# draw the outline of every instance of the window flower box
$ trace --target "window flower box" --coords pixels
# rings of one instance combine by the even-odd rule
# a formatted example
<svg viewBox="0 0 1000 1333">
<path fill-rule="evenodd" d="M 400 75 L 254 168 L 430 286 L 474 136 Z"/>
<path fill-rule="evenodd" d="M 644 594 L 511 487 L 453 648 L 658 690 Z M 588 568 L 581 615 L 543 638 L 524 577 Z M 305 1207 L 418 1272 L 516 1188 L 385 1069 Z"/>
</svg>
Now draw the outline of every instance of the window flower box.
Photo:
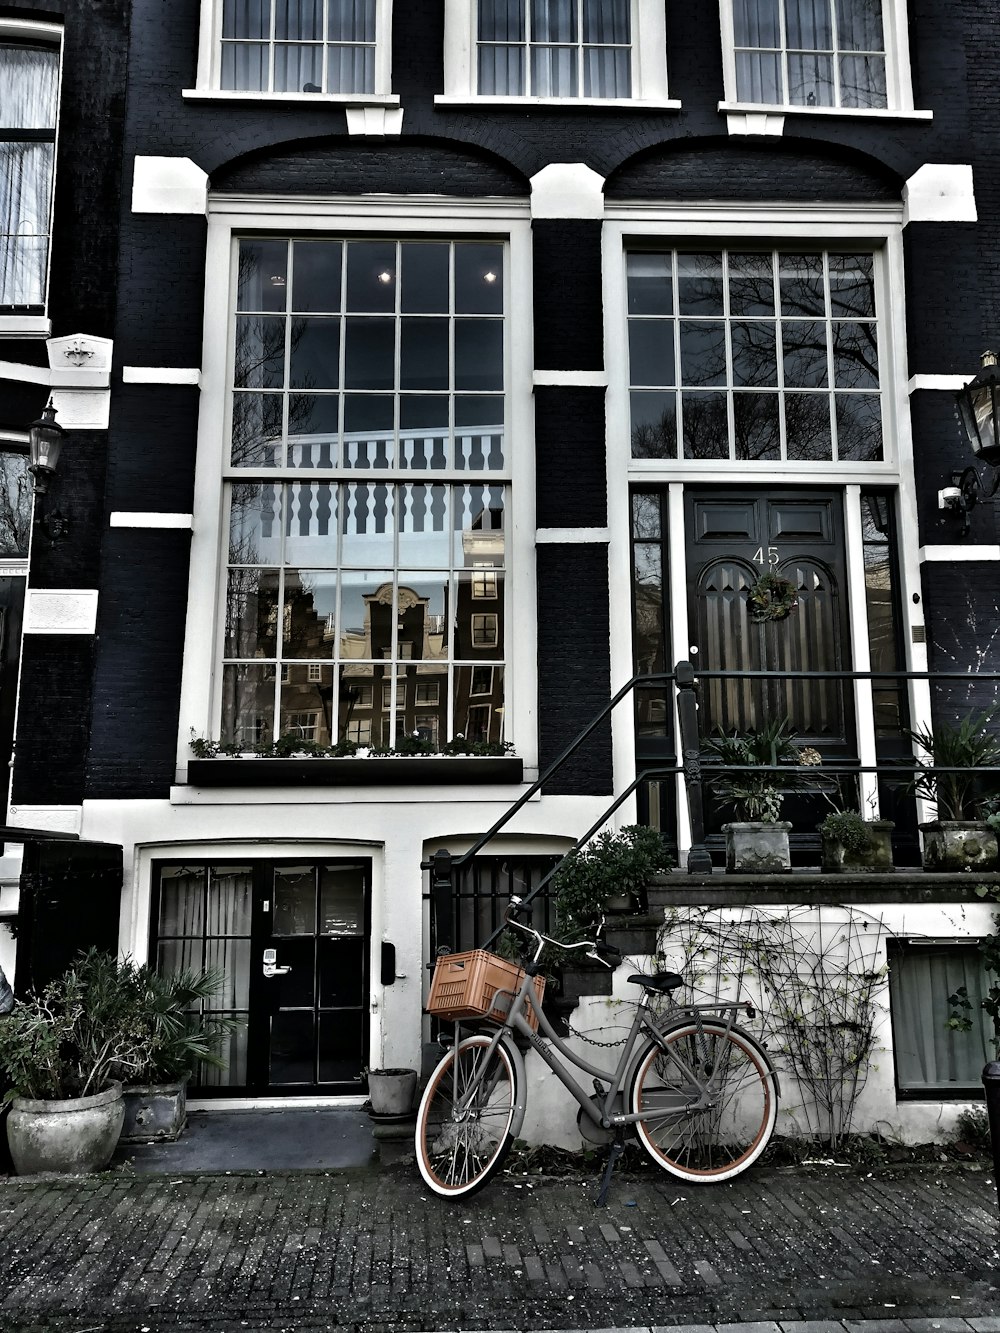
<svg viewBox="0 0 1000 1333">
<path fill-rule="evenodd" d="M 520 783 L 523 778 L 523 760 L 512 756 L 466 756 L 419 755 L 359 758 L 343 757 L 266 758 L 262 757 L 191 759 L 188 764 L 188 784 L 201 787 L 260 787 L 351 786 L 508 784 Z"/>
</svg>

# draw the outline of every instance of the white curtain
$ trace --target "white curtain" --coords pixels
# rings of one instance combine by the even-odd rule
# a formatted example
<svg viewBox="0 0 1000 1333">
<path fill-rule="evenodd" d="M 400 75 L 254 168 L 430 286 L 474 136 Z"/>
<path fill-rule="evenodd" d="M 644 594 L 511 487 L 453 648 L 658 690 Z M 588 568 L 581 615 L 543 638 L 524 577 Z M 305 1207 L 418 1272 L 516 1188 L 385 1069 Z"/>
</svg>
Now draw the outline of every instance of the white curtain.
<svg viewBox="0 0 1000 1333">
<path fill-rule="evenodd" d="M 48 248 L 48 232 L 54 152 L 53 145 L 42 143 L 0 143 L 0 305 L 37 306 L 44 304 Z"/>
<path fill-rule="evenodd" d="M 983 1065 L 994 1057 L 983 1012 L 978 1006 L 984 990 L 983 959 L 976 946 L 914 946 L 894 955 L 890 970 L 890 993 L 897 1079 L 900 1088 L 911 1091 L 965 1086 L 980 1087 Z M 955 1032 L 946 1027 L 951 1008 L 947 998 L 964 986 L 973 1008 L 967 1012 L 974 1026 L 970 1032 Z"/>
<path fill-rule="evenodd" d="M 361 93 L 375 91 L 376 0 L 223 0 L 222 88 L 243 91 Z M 272 40 L 274 44 L 273 77 L 270 72 Z"/>
</svg>

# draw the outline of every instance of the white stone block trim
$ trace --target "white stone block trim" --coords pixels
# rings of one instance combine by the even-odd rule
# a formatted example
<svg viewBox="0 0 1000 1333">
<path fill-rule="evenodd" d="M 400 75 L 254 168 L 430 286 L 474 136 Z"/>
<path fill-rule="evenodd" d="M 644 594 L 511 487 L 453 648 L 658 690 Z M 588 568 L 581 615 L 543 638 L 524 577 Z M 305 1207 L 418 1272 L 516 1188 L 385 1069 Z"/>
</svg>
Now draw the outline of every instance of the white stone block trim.
<svg viewBox="0 0 1000 1333">
<path fill-rule="evenodd" d="M 536 529 L 536 544 L 610 544 L 610 528 L 554 528 Z"/>
<path fill-rule="evenodd" d="M 574 371 L 534 370 L 532 376 L 533 387 L 571 386 L 580 387 L 597 387 L 606 388 L 609 384 L 609 378 L 606 371 Z"/>
<path fill-rule="evenodd" d="M 909 395 L 920 390 L 943 391 L 957 392 L 975 377 L 970 375 L 915 375 L 910 377 L 907 384 Z"/>
<path fill-rule="evenodd" d="M 401 134 L 403 119 L 403 108 L 380 106 L 347 106 L 346 111 L 347 126 L 349 135 L 378 137 L 397 136 Z"/>
<path fill-rule="evenodd" d="M 729 136 L 769 135 L 782 136 L 784 127 L 784 115 L 757 111 L 744 111 L 740 112 L 727 112 L 727 121 Z"/>
<path fill-rule="evenodd" d="M 143 512 L 113 511 L 110 516 L 110 527 L 128 528 L 193 530 L 193 515 L 188 513 Z"/>
<path fill-rule="evenodd" d="M 911 222 L 977 222 L 978 218 L 974 190 L 972 165 L 963 164 L 944 164 L 924 163 L 907 181 L 903 190 L 904 212 L 904 226 Z"/>
<path fill-rule="evenodd" d="M 920 562 L 981 562 L 1000 561 L 1000 545 L 988 544 L 941 544 L 919 547 L 918 557 Z"/>
<path fill-rule="evenodd" d="M 100 430 L 107 429 L 109 425 L 110 401 L 110 388 L 96 391 L 92 388 L 73 389 L 53 388 L 50 400 L 57 413 L 58 422 L 64 429 L 71 430 L 95 429 Z"/>
<path fill-rule="evenodd" d="M 40 589 L 28 588 L 24 620 L 24 633 L 49 634 L 95 634 L 98 602 L 98 589 Z"/>
<path fill-rule="evenodd" d="M 201 386 L 201 371 L 197 368 L 167 367 L 147 367 L 125 366 L 122 372 L 123 382 L 141 384 L 165 384 Z"/>
<path fill-rule="evenodd" d="M 43 829 L 48 831 L 80 834 L 82 826 L 82 805 L 12 805 L 9 809 L 9 824 L 14 827 L 22 828 Z"/>
<path fill-rule="evenodd" d="M 550 163 L 531 178 L 531 218 L 558 219 L 604 219 L 604 201 L 603 190 L 605 178 L 583 163 Z"/>
<path fill-rule="evenodd" d="M 205 215 L 207 210 L 208 174 L 188 158 L 136 156 L 134 161 L 132 213 Z"/>
</svg>

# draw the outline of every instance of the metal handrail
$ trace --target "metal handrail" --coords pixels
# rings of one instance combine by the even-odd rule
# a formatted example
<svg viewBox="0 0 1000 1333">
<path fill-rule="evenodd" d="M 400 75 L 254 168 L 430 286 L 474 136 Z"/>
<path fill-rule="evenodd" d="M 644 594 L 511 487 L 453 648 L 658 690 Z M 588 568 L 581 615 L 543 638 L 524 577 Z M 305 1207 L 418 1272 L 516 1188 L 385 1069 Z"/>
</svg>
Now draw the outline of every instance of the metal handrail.
<svg viewBox="0 0 1000 1333">
<path fill-rule="evenodd" d="M 692 830 L 692 844 L 688 856 L 688 873 L 711 873 L 712 862 L 704 842 L 704 824 L 702 812 L 702 758 L 694 693 L 699 682 L 710 680 L 806 680 L 963 682 L 1000 681 L 1000 671 L 863 671 L 831 670 L 802 671 L 697 669 L 691 662 L 680 661 L 671 672 L 639 673 L 630 678 L 503 814 L 468 850 L 456 857 L 442 850 L 420 866 L 432 874 L 432 898 L 450 891 L 452 872 L 472 860 L 549 780 L 626 697 L 643 686 L 676 684 L 681 764 L 644 766 L 622 793 L 615 797 L 599 818 L 525 897 L 526 904 L 549 884 L 566 858 L 582 848 L 646 779 L 684 773 Z M 890 759 L 874 765 L 833 761 L 822 765 L 764 765 L 742 766 L 707 764 L 712 768 L 734 773 L 763 772 L 835 776 L 867 774 L 904 775 L 932 767 L 914 755 L 912 760 Z M 941 774 L 970 771 L 960 767 L 932 766 Z M 1000 774 L 1000 766 L 976 767 L 976 773 Z M 486 941 L 487 947 L 501 932 L 501 926 Z"/>
</svg>

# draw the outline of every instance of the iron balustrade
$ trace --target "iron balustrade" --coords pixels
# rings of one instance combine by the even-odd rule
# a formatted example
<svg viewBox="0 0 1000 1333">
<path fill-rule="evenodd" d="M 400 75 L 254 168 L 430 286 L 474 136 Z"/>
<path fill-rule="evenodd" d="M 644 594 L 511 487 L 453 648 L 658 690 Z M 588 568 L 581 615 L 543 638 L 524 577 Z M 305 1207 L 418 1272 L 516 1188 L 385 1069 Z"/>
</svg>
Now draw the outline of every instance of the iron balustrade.
<svg viewBox="0 0 1000 1333">
<path fill-rule="evenodd" d="M 442 848 L 420 867 L 430 872 L 430 899 L 436 952 L 450 951 L 455 940 L 450 925 L 453 918 L 454 879 L 508 824 L 610 716 L 614 709 L 637 689 L 660 685 L 675 687 L 680 763 L 644 765 L 624 790 L 606 807 L 601 815 L 524 897 L 526 904 L 545 891 L 565 859 L 585 846 L 646 780 L 683 774 L 691 835 L 686 868 L 693 875 L 712 874 L 713 865 L 706 842 L 704 808 L 704 771 L 702 739 L 699 733 L 697 689 L 700 681 L 718 680 L 761 681 L 828 680 L 851 682 L 983 682 L 1000 680 L 1000 672 L 845 671 L 698 670 L 688 661 L 678 661 L 673 671 L 636 674 L 612 696 L 607 703 L 482 836 L 467 851 L 457 856 Z M 851 761 L 822 763 L 822 777 L 857 776 L 864 774 L 911 779 L 915 773 L 929 766 L 914 755 L 912 759 L 890 759 L 869 765 Z M 819 776 L 815 765 L 710 765 L 713 772 Z M 936 774 L 969 773 L 1000 776 L 1000 766 L 955 767 L 935 766 Z M 477 947 L 488 947 L 504 930 L 501 924 Z"/>
</svg>

